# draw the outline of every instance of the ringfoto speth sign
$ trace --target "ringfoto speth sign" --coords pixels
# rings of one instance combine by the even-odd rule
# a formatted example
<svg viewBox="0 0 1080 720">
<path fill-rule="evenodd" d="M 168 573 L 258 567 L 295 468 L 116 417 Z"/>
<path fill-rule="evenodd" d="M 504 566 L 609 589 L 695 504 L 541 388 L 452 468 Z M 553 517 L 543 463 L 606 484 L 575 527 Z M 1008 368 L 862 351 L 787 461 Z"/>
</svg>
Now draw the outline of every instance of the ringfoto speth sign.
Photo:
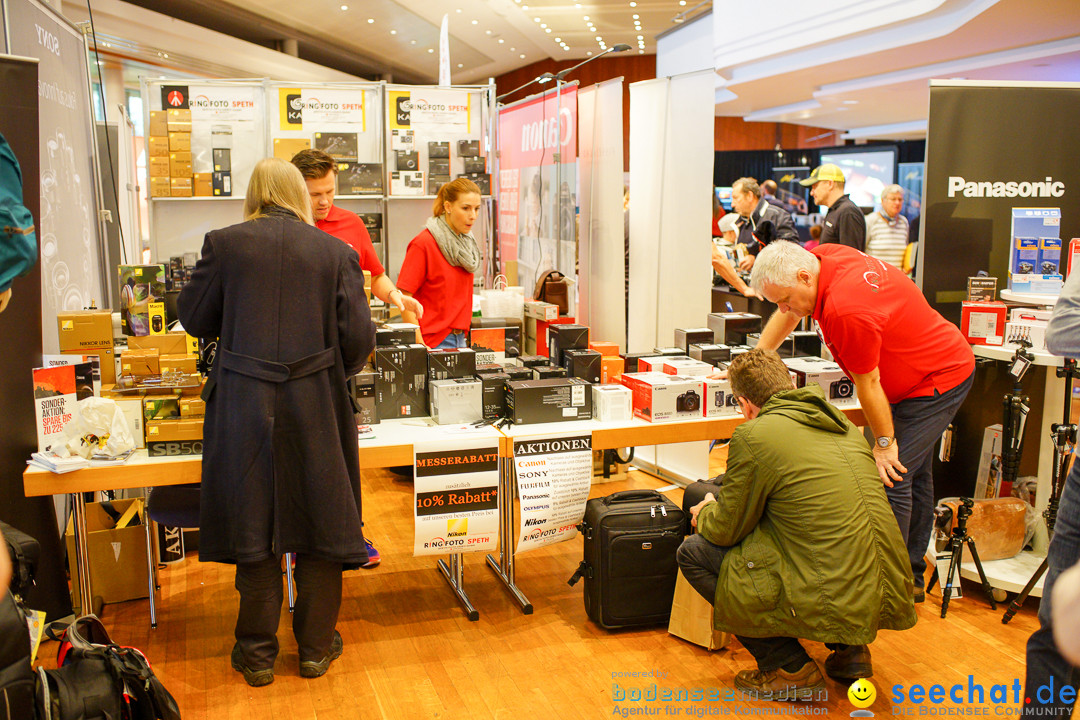
<svg viewBox="0 0 1080 720">
<path fill-rule="evenodd" d="M 499 537 L 498 490 L 498 437 L 466 437 L 458 435 L 450 439 L 414 443 L 414 528 L 414 555 L 438 555 L 495 550 Z"/>
</svg>

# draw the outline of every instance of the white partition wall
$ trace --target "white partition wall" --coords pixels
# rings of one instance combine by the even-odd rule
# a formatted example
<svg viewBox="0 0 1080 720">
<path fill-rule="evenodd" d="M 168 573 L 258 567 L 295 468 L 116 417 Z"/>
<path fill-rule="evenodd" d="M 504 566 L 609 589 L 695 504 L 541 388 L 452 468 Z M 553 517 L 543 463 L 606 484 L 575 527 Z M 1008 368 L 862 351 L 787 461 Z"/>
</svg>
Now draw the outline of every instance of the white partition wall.
<svg viewBox="0 0 1080 720">
<path fill-rule="evenodd" d="M 699 327 L 705 323 L 710 307 L 711 275 L 711 207 L 713 151 L 713 72 L 709 70 L 630 84 L 630 269 L 628 351 L 639 352 L 673 344 L 675 327 Z M 685 483 L 708 477 L 708 442 L 698 442 L 638 448 L 636 465 L 663 477 Z"/>
<path fill-rule="evenodd" d="M 699 327 L 705 323 L 710 307 L 711 270 L 710 261 L 713 148 L 713 72 L 704 71 L 630 84 L 630 270 L 628 352 L 640 352 L 672 344 L 675 327 Z"/>
<path fill-rule="evenodd" d="M 579 174 L 580 179 L 578 322 L 589 326 L 595 339 L 620 343 L 621 349 L 626 350 L 624 258 L 623 183 L 622 78 L 616 78 L 578 91 Z"/>
</svg>

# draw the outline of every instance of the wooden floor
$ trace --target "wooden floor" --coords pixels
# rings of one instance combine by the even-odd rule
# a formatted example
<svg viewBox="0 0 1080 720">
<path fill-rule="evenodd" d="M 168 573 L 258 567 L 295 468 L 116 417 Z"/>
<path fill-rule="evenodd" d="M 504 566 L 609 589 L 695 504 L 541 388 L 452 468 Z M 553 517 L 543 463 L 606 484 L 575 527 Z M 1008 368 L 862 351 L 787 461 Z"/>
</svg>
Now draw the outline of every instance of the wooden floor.
<svg viewBox="0 0 1080 720">
<path fill-rule="evenodd" d="M 185 720 L 380 718 L 399 720 L 417 718 L 595 718 L 643 715 L 698 717 L 737 713 L 851 714 L 845 686 L 828 680 L 828 700 L 796 706 L 761 702 L 615 702 L 614 685 L 627 692 L 661 689 L 731 689 L 734 672 L 753 667 L 753 660 L 737 642 L 712 653 L 669 635 L 664 627 L 618 632 L 603 631 L 585 618 L 581 583 L 571 589 L 566 582 L 582 557 L 581 538 L 519 556 L 517 583 L 535 606 L 535 614 L 525 617 L 478 555 L 466 555 L 466 588 L 480 614 L 479 622 L 468 622 L 431 558 L 412 557 L 412 483 L 385 471 L 364 472 L 366 526 L 383 559 L 378 568 L 347 573 L 339 627 L 346 651 L 322 679 L 301 680 L 287 609 L 283 614 L 275 683 L 265 688 L 249 688 L 228 663 L 237 604 L 232 567 L 187 559 L 162 571 L 158 629 L 149 629 L 147 600 L 107 605 L 102 617 L 117 642 L 142 648 L 179 704 Z M 947 619 L 940 619 L 940 596 L 937 590 L 918 608 L 919 624 L 905 632 L 882 632 L 872 646 L 877 699 L 871 709 L 878 715 L 893 715 L 892 686 L 965 685 L 970 675 L 985 688 L 989 716 L 1009 712 L 989 705 L 991 686 L 1009 685 L 1009 710 L 1015 709 L 1012 686 L 1023 682 L 1025 641 L 1037 625 L 1037 601 L 1031 599 L 1008 626 L 1001 623 L 1002 610 L 991 611 L 978 586 L 964 581 L 965 597 L 951 602 Z M 594 485 L 594 496 L 632 487 L 659 488 L 667 483 L 634 471 L 625 482 Z M 48 667 L 55 655 L 56 643 L 46 643 L 39 653 Z M 809 653 L 821 663 L 828 653 L 821 644 L 807 643 Z M 712 465 L 722 466 L 723 450 L 716 450 Z M 680 503 L 681 489 L 667 494 Z M 947 702 L 930 710 L 957 707 Z"/>
</svg>

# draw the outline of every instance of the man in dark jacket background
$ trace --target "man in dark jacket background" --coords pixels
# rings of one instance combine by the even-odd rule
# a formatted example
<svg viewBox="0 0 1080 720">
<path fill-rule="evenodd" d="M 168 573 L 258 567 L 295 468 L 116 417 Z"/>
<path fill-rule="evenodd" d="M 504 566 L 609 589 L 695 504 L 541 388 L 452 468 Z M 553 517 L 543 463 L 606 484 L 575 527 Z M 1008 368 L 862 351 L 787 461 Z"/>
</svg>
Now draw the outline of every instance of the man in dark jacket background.
<svg viewBox="0 0 1080 720">
<path fill-rule="evenodd" d="M 815 700 L 826 687 L 822 675 L 797 638 L 825 642 L 833 651 L 824 664 L 827 675 L 846 684 L 873 674 L 869 645 L 879 629 L 903 630 L 916 623 L 905 547 L 880 481 L 873 458 L 860 431 L 826 399 L 818 385 L 794 389 L 787 369 L 775 351 L 756 349 L 734 358 L 728 370 L 732 391 L 747 422 L 735 429 L 729 446 L 728 467 L 717 496 L 710 494 L 690 511 L 698 533 L 687 538 L 678 550 L 678 562 L 688 582 L 714 606 L 714 627 L 733 633 L 757 661 L 757 669 L 738 672 L 734 686 L 755 699 Z"/>
<path fill-rule="evenodd" d="M 739 178 L 732 184 L 732 208 L 739 216 L 737 222 L 738 242 L 747 245 L 750 253 L 740 264 L 741 269 L 748 271 L 752 268 L 754 258 L 761 249 L 775 240 L 783 240 L 798 241 L 798 235 L 790 213 L 783 209 L 767 202 L 763 196 L 761 187 L 754 178 Z"/>
<path fill-rule="evenodd" d="M 357 568 L 368 560 L 362 529 L 357 427 L 345 380 L 360 370 L 374 346 L 374 334 L 356 250 L 312 226 L 310 201 L 300 171 L 282 159 L 268 158 L 258 163 L 249 182 L 244 209 L 245 222 L 206 234 L 201 258 L 178 300 L 179 317 L 189 335 L 220 338 L 217 358 L 207 382 L 200 526 L 200 560 L 235 564 L 240 601 L 231 663 L 252 687 L 272 683 L 278 648 L 276 635 L 283 599 L 281 557 L 296 552 L 296 601 L 292 627 L 298 643 L 301 677 L 319 677 L 342 652 L 343 642 L 335 627 L 341 601 L 343 569 Z"/>
</svg>

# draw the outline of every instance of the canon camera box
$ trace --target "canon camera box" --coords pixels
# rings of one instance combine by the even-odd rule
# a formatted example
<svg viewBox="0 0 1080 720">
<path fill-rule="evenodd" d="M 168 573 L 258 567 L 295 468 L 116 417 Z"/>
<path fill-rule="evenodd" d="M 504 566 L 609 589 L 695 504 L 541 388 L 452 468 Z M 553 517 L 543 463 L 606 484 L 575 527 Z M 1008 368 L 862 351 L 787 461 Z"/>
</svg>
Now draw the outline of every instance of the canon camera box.
<svg viewBox="0 0 1080 720">
<path fill-rule="evenodd" d="M 702 397 L 703 387 L 701 378 L 668 375 L 658 372 L 644 372 L 640 373 L 622 373 L 621 382 L 633 392 L 633 406 L 634 416 L 650 422 L 661 422 L 702 417 Z"/>
</svg>

